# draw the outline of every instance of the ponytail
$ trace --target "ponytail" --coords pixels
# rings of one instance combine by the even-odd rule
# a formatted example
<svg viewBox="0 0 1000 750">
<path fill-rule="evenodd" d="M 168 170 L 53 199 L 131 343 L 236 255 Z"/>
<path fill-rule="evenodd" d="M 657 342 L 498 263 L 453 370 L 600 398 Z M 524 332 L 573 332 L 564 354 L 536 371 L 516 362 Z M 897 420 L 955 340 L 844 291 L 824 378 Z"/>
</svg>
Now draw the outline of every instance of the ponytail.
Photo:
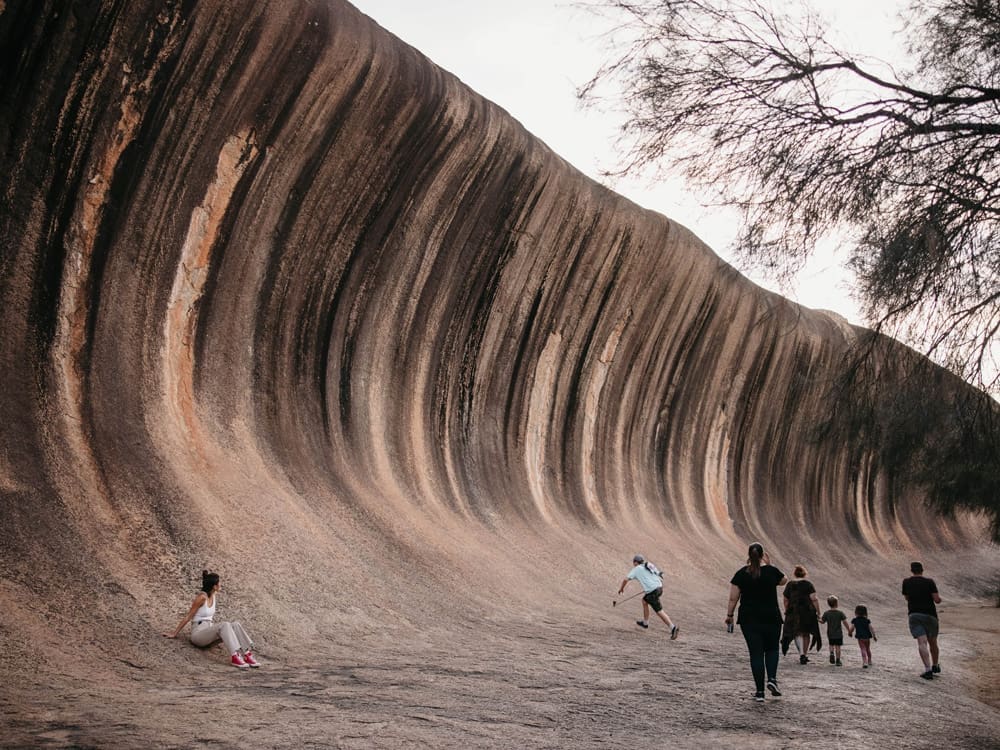
<svg viewBox="0 0 1000 750">
<path fill-rule="evenodd" d="M 752 578 L 756 579 L 760 577 L 761 566 L 764 553 L 762 545 L 758 543 L 752 543 L 748 549 L 748 570 Z"/>
</svg>

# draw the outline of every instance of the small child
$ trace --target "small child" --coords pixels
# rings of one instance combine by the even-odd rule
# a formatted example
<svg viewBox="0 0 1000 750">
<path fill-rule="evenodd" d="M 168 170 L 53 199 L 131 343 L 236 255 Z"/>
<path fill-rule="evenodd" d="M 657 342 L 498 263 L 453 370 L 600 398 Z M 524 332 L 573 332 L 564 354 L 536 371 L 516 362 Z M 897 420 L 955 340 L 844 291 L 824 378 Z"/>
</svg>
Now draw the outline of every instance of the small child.
<svg viewBox="0 0 1000 750">
<path fill-rule="evenodd" d="M 871 622 L 868 618 L 867 606 L 859 605 L 855 609 L 855 616 L 848 626 L 848 634 L 853 637 L 856 637 L 861 652 L 863 663 L 862 667 L 866 669 L 870 667 L 872 659 L 870 645 L 871 640 L 877 641 L 877 637 L 874 632 Z"/>
<path fill-rule="evenodd" d="M 828 641 L 830 650 L 829 661 L 837 666 L 842 666 L 841 655 L 841 648 L 843 644 L 843 634 L 842 625 L 848 618 L 838 607 L 838 598 L 832 595 L 827 598 L 828 610 L 821 616 L 821 621 L 827 624 Z"/>
</svg>

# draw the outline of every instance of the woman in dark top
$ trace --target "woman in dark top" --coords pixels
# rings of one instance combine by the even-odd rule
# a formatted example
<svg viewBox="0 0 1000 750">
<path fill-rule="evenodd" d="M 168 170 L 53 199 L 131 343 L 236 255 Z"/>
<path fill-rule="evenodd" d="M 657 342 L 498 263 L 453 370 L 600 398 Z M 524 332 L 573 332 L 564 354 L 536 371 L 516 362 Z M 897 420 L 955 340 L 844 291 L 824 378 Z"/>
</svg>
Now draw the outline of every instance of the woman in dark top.
<svg viewBox="0 0 1000 750">
<path fill-rule="evenodd" d="M 755 701 L 764 701 L 765 671 L 767 678 L 766 687 L 776 697 L 781 695 L 775 678 L 779 659 L 779 643 L 782 620 L 775 589 L 787 581 L 786 576 L 778 569 L 770 564 L 769 557 L 759 543 L 749 545 L 747 565 L 736 572 L 731 581 L 726 620 L 727 626 L 732 624 L 735 607 L 739 603 L 738 623 L 748 646 L 751 668 L 756 686 Z"/>
<path fill-rule="evenodd" d="M 808 652 L 814 645 L 818 652 L 822 647 L 822 640 L 819 625 L 821 610 L 815 587 L 807 578 L 808 573 L 804 566 L 798 564 L 794 570 L 795 580 L 788 583 L 783 593 L 786 620 L 782 642 L 782 652 L 786 653 L 793 638 L 800 653 L 800 664 L 808 663 Z"/>
</svg>

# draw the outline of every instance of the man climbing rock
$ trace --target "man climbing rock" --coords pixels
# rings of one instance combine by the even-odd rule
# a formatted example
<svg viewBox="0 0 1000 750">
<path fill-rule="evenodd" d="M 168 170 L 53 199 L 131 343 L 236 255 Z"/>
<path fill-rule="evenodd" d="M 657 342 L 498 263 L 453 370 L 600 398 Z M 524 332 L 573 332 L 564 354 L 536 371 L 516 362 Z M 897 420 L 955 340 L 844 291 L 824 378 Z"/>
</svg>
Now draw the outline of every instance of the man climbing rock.
<svg viewBox="0 0 1000 750">
<path fill-rule="evenodd" d="M 662 582 L 662 572 L 640 554 L 636 554 L 633 559 L 634 566 L 623 580 L 617 593 L 622 594 L 630 580 L 637 580 L 642 587 L 645 593 L 642 599 L 643 605 L 643 619 L 635 622 L 644 629 L 648 628 L 649 614 L 650 607 L 670 629 L 670 639 L 677 639 L 679 632 L 679 626 L 673 623 L 663 608 L 660 599 L 663 593 Z"/>
</svg>

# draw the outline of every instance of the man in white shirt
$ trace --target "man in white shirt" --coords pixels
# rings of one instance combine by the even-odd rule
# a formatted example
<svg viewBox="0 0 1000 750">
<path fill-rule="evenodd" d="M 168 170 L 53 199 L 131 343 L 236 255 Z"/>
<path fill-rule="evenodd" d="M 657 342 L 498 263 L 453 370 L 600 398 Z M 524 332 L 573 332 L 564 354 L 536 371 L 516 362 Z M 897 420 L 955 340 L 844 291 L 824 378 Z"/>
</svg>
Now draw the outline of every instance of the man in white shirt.
<svg viewBox="0 0 1000 750">
<path fill-rule="evenodd" d="M 653 565 L 647 562 L 641 554 L 636 554 L 633 559 L 634 566 L 622 582 L 618 594 L 622 594 L 630 580 L 637 580 L 642 587 L 645 593 L 642 599 L 643 605 L 643 619 L 636 621 L 637 625 L 645 629 L 648 628 L 649 613 L 650 607 L 670 629 L 670 636 L 672 640 L 677 638 L 679 633 L 679 626 L 673 623 L 663 608 L 660 599 L 663 591 L 662 586 L 662 573 Z"/>
</svg>

